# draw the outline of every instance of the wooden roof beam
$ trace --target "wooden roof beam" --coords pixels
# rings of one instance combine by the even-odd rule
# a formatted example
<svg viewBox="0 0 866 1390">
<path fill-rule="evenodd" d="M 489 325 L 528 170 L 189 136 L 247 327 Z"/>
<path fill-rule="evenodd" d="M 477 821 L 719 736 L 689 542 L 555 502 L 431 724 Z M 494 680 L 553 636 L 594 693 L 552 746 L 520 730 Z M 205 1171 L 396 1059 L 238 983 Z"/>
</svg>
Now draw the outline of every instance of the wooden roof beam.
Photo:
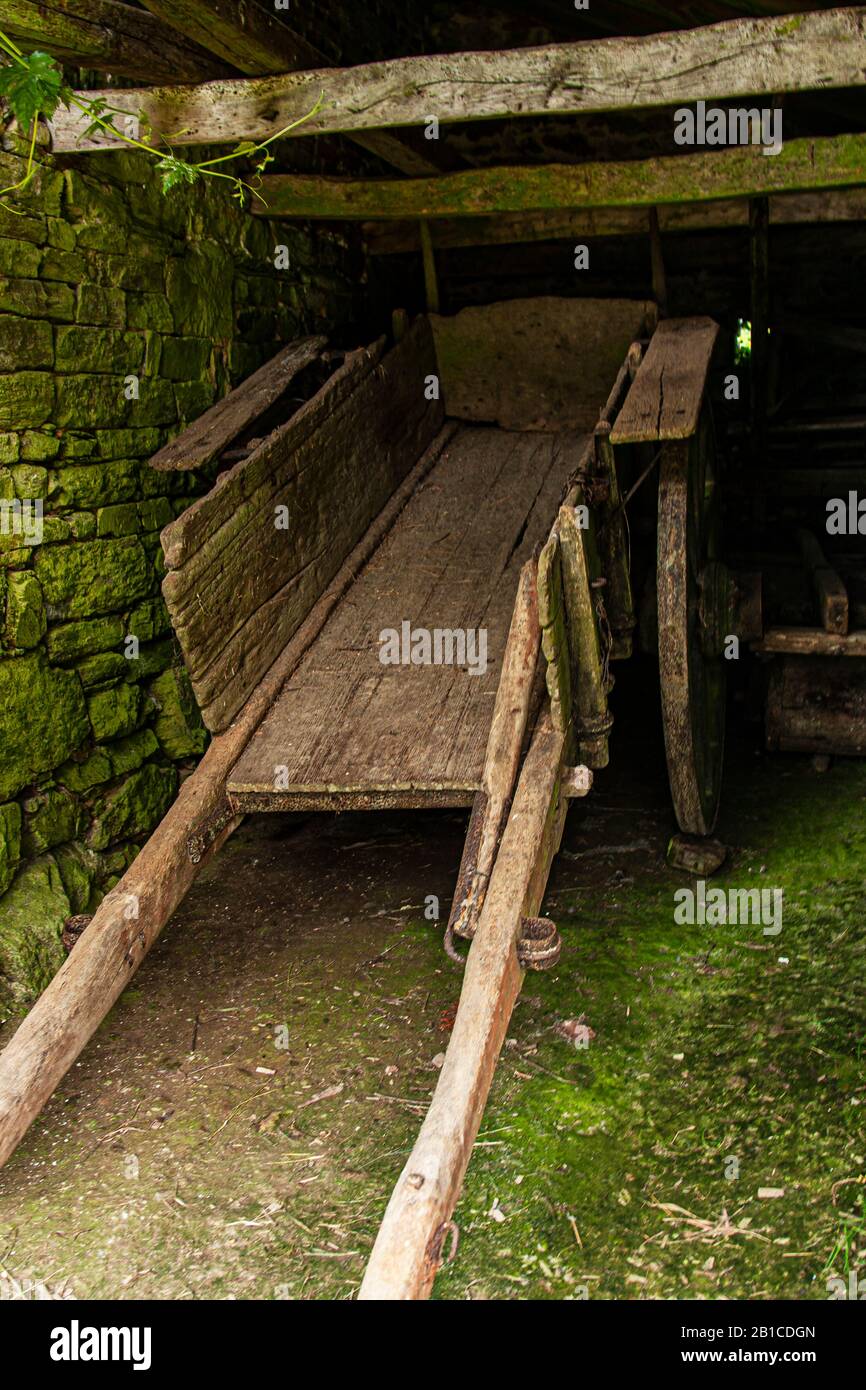
<svg viewBox="0 0 866 1390">
<path fill-rule="evenodd" d="M 300 69 L 321 68 L 327 61 L 323 54 L 255 0 L 143 0 L 147 10 L 164 22 L 166 28 L 176 30 L 219 56 L 239 71 L 248 75 L 295 72 Z M 383 131 L 372 131 L 356 135 L 356 144 L 406 174 L 416 176 L 439 173 L 440 166 L 403 141 L 399 135 Z"/>
<path fill-rule="evenodd" d="M 156 136 L 183 133 L 183 143 L 193 145 L 263 139 L 309 112 L 323 91 L 324 107 L 295 131 L 298 137 L 327 133 L 353 134 L 399 126 L 421 126 L 431 113 L 443 123 L 520 116 L 628 110 L 805 90 L 866 86 L 866 5 L 780 18 L 739 19 L 689 30 L 504 51 L 409 57 L 343 69 L 323 69 L 185 87 L 114 92 L 113 101 L 122 109 L 146 115 Z M 118 143 L 104 133 L 84 140 L 87 118 L 61 110 L 53 122 L 55 151 L 111 148 Z"/>
<path fill-rule="evenodd" d="M 261 192 L 267 206 L 257 202 L 253 209 L 258 215 L 336 220 L 404 219 L 477 216 L 549 209 L 657 206 L 866 184 L 866 133 L 787 142 L 777 156 L 765 157 L 760 146 L 735 147 L 723 151 L 620 162 L 479 169 L 422 179 L 361 181 L 312 175 L 276 175 L 263 177 Z"/>
<path fill-rule="evenodd" d="M 434 220 L 428 224 L 433 250 L 566 239 L 617 236 L 645 236 L 648 231 L 647 209 L 633 207 L 592 208 L 499 214 L 491 218 L 479 217 Z M 823 192 L 775 194 L 769 198 L 771 225 L 866 221 L 866 188 Z M 749 227 L 749 202 L 744 199 L 728 199 L 703 203 L 669 204 L 658 209 L 659 229 L 664 234 Z M 373 255 L 417 253 L 422 249 L 418 221 L 366 222 L 362 228 L 368 251 Z"/>
<path fill-rule="evenodd" d="M 233 67 L 186 37 L 174 33 L 147 11 L 111 0 L 13 0 L 1 0 L 0 22 L 21 46 L 46 50 L 69 64 L 151 82 L 204 81 L 230 75 Z"/>
</svg>

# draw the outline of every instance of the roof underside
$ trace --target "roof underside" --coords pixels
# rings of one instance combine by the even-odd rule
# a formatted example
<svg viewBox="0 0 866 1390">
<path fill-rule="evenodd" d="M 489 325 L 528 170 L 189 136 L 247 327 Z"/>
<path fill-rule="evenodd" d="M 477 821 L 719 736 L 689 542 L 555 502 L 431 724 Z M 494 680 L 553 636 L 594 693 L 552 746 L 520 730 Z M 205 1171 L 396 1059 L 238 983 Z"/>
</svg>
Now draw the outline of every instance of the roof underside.
<svg viewBox="0 0 866 1390">
<path fill-rule="evenodd" d="M 804 139 L 825 141 L 816 159 L 751 161 L 748 168 L 699 193 L 701 199 L 835 189 L 866 183 L 863 152 L 838 142 L 866 131 L 866 9 L 807 0 L 702 0 L 674 4 L 658 0 L 607 0 L 582 10 L 558 0 L 465 0 L 456 9 L 444 0 L 412 6 L 393 0 L 394 24 L 387 26 L 388 4 L 378 5 L 379 25 L 349 24 L 343 5 L 341 22 L 312 24 L 299 9 L 277 10 L 246 0 L 145 1 L 141 6 L 111 0 L 64 0 L 64 4 L 16 4 L 12 35 L 80 65 L 91 85 L 120 87 L 111 104 L 146 114 L 156 132 L 184 130 L 188 146 L 266 139 L 303 115 L 322 91 L 323 111 L 273 146 L 269 174 L 310 175 L 361 180 L 414 178 L 500 170 L 510 179 L 509 201 L 467 185 L 466 205 L 448 196 L 401 210 L 399 193 L 389 210 L 372 214 L 369 185 L 356 210 L 327 186 L 266 189 L 277 215 L 352 219 L 474 216 L 600 206 L 583 181 L 537 188 L 522 202 L 515 176 L 540 166 L 593 168 L 601 164 L 646 165 L 643 191 L 603 196 L 604 207 L 652 204 L 645 189 L 659 186 L 658 204 L 681 202 L 671 161 L 696 155 L 672 140 L 674 112 L 684 101 L 735 99 L 741 105 L 783 105 L 785 145 Z M 55 152 L 73 155 L 93 146 L 82 136 L 88 117 L 60 110 L 53 126 Z M 165 86 L 165 47 L 155 43 L 158 34 L 175 44 L 170 56 L 187 95 Z M 681 169 L 687 185 L 700 190 L 705 164 Z M 441 121 L 435 140 L 424 136 L 430 115 Z M 703 161 L 726 158 L 711 151 L 700 151 Z M 726 36 L 702 26 L 726 25 Z M 21 17 L 33 9 L 29 32 Z"/>
</svg>

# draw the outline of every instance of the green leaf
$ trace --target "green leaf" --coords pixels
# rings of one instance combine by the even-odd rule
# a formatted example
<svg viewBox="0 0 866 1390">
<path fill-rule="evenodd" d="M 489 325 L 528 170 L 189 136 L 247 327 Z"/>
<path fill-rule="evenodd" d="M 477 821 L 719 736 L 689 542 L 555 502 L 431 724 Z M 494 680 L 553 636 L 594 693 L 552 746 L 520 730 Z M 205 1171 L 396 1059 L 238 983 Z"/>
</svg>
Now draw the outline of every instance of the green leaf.
<svg viewBox="0 0 866 1390">
<path fill-rule="evenodd" d="M 173 188 L 185 184 L 193 184 L 201 178 L 201 173 L 196 166 L 170 155 L 164 155 L 157 162 L 157 169 L 161 176 L 163 194 L 168 192 Z"/>
<path fill-rule="evenodd" d="M 80 139 L 87 139 L 101 132 L 105 132 L 106 128 L 116 130 L 115 120 L 118 113 L 112 109 L 104 98 L 95 98 L 87 103 L 87 111 L 93 118 Z"/>
<path fill-rule="evenodd" d="M 64 84 L 61 70 L 51 56 L 43 52 L 35 51 L 21 60 L 0 69 L 0 96 L 5 102 L 11 113 L 23 129 L 29 129 L 37 117 L 51 118 L 61 100 L 66 104 L 71 96 L 70 89 Z"/>
</svg>

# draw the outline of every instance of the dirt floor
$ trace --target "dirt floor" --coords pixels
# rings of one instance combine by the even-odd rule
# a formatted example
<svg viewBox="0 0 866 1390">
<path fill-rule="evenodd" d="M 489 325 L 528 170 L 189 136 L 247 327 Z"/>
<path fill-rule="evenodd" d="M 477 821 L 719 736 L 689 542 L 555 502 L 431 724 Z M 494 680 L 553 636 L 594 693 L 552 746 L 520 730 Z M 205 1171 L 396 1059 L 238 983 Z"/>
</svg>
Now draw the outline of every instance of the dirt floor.
<svg viewBox="0 0 866 1390">
<path fill-rule="evenodd" d="M 461 1232 L 457 1256 L 436 1281 L 440 1298 L 828 1298 L 827 1280 L 866 1261 L 866 1138 L 863 1133 L 866 966 L 866 763 L 838 762 L 819 775 L 806 758 L 765 756 L 751 733 L 730 746 L 720 833 L 731 853 L 714 885 L 784 889 L 783 931 L 769 938 L 759 926 L 684 926 L 674 923 L 675 891 L 691 881 L 664 866 L 672 826 L 657 719 L 643 703 L 640 718 L 619 721 L 611 764 L 589 799 L 572 807 L 544 909 L 562 929 L 565 949 L 555 971 L 526 977 L 456 1217 Z M 77 1298 L 352 1298 L 384 1208 L 436 1081 L 461 983 L 439 946 L 460 854 L 465 816 L 454 813 L 251 818 L 201 877 L 134 981 L 0 1177 L 0 1278 L 7 1293 L 34 1285 Z M 429 895 L 440 900 L 442 922 L 424 918 Z"/>
</svg>

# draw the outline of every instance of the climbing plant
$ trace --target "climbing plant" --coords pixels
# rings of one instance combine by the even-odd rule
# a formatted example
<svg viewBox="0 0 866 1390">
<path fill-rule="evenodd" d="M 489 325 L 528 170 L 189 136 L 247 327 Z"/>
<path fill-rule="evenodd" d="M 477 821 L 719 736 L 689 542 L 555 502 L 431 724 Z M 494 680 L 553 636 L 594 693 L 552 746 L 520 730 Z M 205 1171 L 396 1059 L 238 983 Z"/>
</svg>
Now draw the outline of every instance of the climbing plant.
<svg viewBox="0 0 866 1390">
<path fill-rule="evenodd" d="M 130 114 L 113 108 L 107 98 L 82 99 L 65 82 L 61 67 L 49 54 L 39 51 L 25 53 L 0 29 L 0 52 L 8 61 L 0 70 L 0 98 L 24 135 L 27 149 L 24 173 L 18 181 L 0 189 L 0 206 L 11 212 L 17 211 L 4 201 L 6 195 L 22 191 L 37 173 L 36 148 L 40 121 L 50 121 L 60 105 L 76 108 L 88 117 L 90 122 L 83 135 L 88 137 L 101 130 L 154 158 L 163 194 L 183 184 L 193 184 L 206 177 L 226 180 L 232 184 L 232 196 L 243 204 L 248 195 L 264 201 L 256 186 L 238 175 L 213 167 L 240 158 L 253 160 L 255 178 L 259 178 L 273 158 L 269 146 L 315 115 L 323 107 L 323 92 L 310 111 L 261 142 L 244 141 L 228 154 L 200 162 L 190 162 L 176 155 L 169 141 L 163 138 L 160 146 L 154 146 L 118 127 L 116 118 Z M 149 134 L 150 128 L 144 114 L 139 114 L 138 131 Z"/>
</svg>

